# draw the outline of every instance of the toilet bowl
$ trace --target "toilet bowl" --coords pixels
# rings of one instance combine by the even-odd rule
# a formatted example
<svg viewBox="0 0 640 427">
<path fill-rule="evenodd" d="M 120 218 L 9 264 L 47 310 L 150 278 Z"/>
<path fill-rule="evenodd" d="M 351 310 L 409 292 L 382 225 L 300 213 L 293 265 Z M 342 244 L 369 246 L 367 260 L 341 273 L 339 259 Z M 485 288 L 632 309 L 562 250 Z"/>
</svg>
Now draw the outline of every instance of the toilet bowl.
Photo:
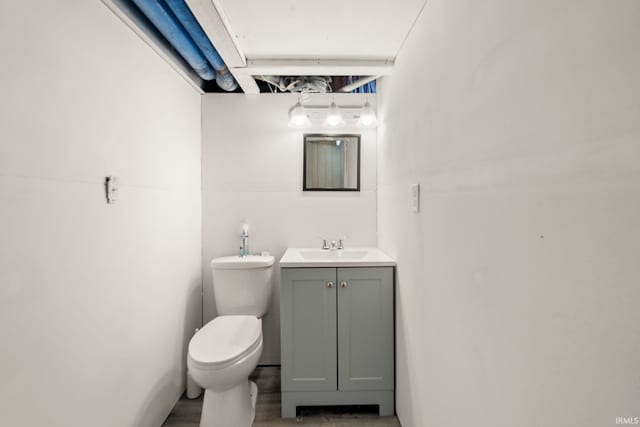
<svg viewBox="0 0 640 427">
<path fill-rule="evenodd" d="M 191 376 L 205 391 L 200 427 L 251 427 L 255 413 L 255 406 L 258 392 L 256 384 L 249 381 L 248 377 L 256 367 L 262 351 L 263 342 L 261 317 L 266 314 L 273 286 L 273 256 L 248 255 L 243 257 L 233 256 L 214 258 L 211 263 L 216 309 L 219 315 L 198 331 L 190 341 L 187 360 L 188 369 Z"/>
<path fill-rule="evenodd" d="M 262 349 L 263 344 L 261 319 L 254 316 L 240 315 L 218 316 L 208 323 L 194 336 L 189 344 L 187 363 L 192 378 L 205 390 L 200 427 L 250 427 L 253 422 L 257 390 L 255 383 L 249 381 L 248 377 L 257 365 Z"/>
</svg>

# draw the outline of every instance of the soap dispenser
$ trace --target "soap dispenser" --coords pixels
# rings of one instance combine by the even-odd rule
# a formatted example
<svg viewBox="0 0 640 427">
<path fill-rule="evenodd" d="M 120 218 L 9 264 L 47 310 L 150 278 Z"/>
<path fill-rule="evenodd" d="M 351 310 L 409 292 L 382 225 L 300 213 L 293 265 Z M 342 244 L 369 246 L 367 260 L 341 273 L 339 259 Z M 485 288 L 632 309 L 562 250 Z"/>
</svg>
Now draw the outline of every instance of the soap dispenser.
<svg viewBox="0 0 640 427">
<path fill-rule="evenodd" d="M 249 255 L 249 240 L 248 227 L 249 227 L 247 223 L 243 223 L 242 229 L 240 237 L 240 247 L 239 256 L 241 257 L 245 257 Z"/>
</svg>

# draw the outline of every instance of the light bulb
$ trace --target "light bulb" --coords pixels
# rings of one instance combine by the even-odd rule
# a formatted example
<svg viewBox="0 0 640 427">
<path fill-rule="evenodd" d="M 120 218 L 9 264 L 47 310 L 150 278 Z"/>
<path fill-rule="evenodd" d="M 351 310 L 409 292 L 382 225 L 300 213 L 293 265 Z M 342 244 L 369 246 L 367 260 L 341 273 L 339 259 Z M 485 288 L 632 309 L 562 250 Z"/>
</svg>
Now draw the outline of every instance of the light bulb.
<svg viewBox="0 0 640 427">
<path fill-rule="evenodd" d="M 325 121 L 326 126 L 336 127 L 344 123 L 343 117 L 338 106 L 337 106 L 333 100 L 328 109 Z"/>
<path fill-rule="evenodd" d="M 310 122 L 305 109 L 303 105 L 299 101 L 289 110 L 289 127 L 304 127 L 310 124 Z"/>
<path fill-rule="evenodd" d="M 367 127 L 376 124 L 377 120 L 375 112 L 367 100 L 361 110 L 359 119 L 357 124 Z"/>
</svg>

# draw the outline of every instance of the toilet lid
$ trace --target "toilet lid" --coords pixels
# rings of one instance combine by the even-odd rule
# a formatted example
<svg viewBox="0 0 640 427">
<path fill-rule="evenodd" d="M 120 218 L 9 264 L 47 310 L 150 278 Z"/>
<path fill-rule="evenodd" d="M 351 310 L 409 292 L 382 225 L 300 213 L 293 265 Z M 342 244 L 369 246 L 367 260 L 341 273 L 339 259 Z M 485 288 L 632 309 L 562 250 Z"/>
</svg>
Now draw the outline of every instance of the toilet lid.
<svg viewBox="0 0 640 427">
<path fill-rule="evenodd" d="M 192 339 L 189 344 L 189 356 L 195 363 L 213 365 L 227 362 L 243 355 L 254 348 L 261 336 L 261 321 L 254 316 L 234 315 L 232 316 L 220 316 L 207 323 Z"/>
</svg>

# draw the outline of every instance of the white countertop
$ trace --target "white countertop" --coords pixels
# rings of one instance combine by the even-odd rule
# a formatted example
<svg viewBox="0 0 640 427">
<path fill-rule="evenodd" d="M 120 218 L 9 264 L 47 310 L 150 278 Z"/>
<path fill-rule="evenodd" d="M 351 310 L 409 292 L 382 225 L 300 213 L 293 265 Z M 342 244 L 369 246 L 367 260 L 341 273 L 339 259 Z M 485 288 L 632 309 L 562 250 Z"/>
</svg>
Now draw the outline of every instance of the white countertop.
<svg viewBox="0 0 640 427">
<path fill-rule="evenodd" d="M 377 248 L 349 248 L 341 250 L 324 250 L 316 248 L 288 248 L 279 263 L 280 267 L 288 268 L 305 267 L 372 267 L 395 266 L 396 262 L 386 254 Z"/>
</svg>

